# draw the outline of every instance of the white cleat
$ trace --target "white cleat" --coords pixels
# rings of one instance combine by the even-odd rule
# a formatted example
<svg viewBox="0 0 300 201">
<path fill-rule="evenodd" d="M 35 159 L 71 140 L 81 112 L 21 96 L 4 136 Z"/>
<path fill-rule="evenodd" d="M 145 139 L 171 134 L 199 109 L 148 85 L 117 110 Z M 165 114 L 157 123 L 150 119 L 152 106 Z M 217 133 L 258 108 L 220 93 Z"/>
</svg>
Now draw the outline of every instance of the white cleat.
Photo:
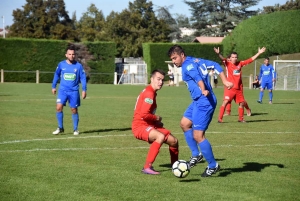
<svg viewBox="0 0 300 201">
<path fill-rule="evenodd" d="M 74 134 L 73 132 L 74 135 L 79 135 L 79 131 L 78 130 L 74 130 Z"/>
<path fill-rule="evenodd" d="M 52 134 L 57 135 L 60 133 L 64 133 L 64 129 L 62 128 L 58 128 L 54 131 L 53 132 Z"/>
</svg>

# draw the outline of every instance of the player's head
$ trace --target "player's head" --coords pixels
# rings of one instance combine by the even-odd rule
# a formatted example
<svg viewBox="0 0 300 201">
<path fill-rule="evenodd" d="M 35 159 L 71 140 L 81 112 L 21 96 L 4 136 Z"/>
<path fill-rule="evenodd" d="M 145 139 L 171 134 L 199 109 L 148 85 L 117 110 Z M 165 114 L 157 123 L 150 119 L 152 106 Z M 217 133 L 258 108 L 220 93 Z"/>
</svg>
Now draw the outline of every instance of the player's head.
<svg viewBox="0 0 300 201">
<path fill-rule="evenodd" d="M 184 51 L 182 47 L 178 45 L 175 45 L 171 47 L 168 52 L 168 55 L 172 61 L 177 67 L 181 67 L 182 64 L 185 60 L 186 56 Z"/>
<path fill-rule="evenodd" d="M 229 58 L 230 60 L 233 64 L 237 63 L 238 59 L 238 55 L 237 52 L 231 52 L 230 57 Z"/>
<path fill-rule="evenodd" d="M 264 64 L 267 65 L 269 64 L 269 58 L 267 56 L 264 60 Z"/>
<path fill-rule="evenodd" d="M 165 75 L 165 72 L 164 71 L 159 69 L 156 69 L 152 71 L 150 81 L 151 79 L 151 83 L 150 84 L 155 91 L 160 90 L 162 88 Z"/>
<path fill-rule="evenodd" d="M 68 47 L 66 49 L 66 53 L 65 55 L 68 61 L 72 63 L 73 61 L 74 63 L 75 57 L 75 46 L 73 45 L 68 45 Z"/>
</svg>

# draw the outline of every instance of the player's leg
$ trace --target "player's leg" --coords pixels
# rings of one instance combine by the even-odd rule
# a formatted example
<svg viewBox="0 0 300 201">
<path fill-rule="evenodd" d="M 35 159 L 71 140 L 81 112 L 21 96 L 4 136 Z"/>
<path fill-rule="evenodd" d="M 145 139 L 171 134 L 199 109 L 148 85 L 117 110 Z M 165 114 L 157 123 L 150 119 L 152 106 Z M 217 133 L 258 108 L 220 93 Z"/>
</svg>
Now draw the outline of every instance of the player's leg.
<svg viewBox="0 0 300 201">
<path fill-rule="evenodd" d="M 266 83 L 264 82 L 261 83 L 261 84 L 259 96 L 259 100 L 257 100 L 258 103 L 262 103 L 262 101 L 264 94 L 264 88 L 266 87 Z"/>
<path fill-rule="evenodd" d="M 73 134 L 75 135 L 79 135 L 78 127 L 79 121 L 78 107 L 80 106 L 80 96 L 79 91 L 73 91 L 75 92 L 70 92 L 68 95 L 70 108 L 71 108 L 72 115 L 73 127 Z"/>
<path fill-rule="evenodd" d="M 223 116 L 229 116 L 231 113 L 231 101 L 229 101 L 226 106 L 225 111 L 226 111 Z"/>
<path fill-rule="evenodd" d="M 169 145 L 169 149 L 171 165 L 172 166 L 174 162 L 176 162 L 178 160 L 179 150 L 178 139 L 171 134 L 170 131 L 164 128 L 158 128 L 157 130 L 164 134 L 165 135 L 165 139 L 164 143 L 168 144 Z"/>
<path fill-rule="evenodd" d="M 244 102 L 244 106 L 247 111 L 247 116 L 251 116 L 251 110 L 246 100 Z"/>
<path fill-rule="evenodd" d="M 67 100 L 67 96 L 64 91 L 59 90 L 57 97 L 56 112 L 56 116 L 58 124 L 58 127 L 55 131 L 54 130 L 52 134 L 56 135 L 64 132 L 63 119 L 63 106 L 66 104 Z"/>
<path fill-rule="evenodd" d="M 237 90 L 236 93 L 236 102 L 239 104 L 238 109 L 238 116 L 239 114 L 238 122 L 240 122 L 245 123 L 246 121 L 244 119 L 244 105 L 245 101 L 244 97 L 243 92 L 242 90 Z"/>
<path fill-rule="evenodd" d="M 193 112 L 193 119 L 194 125 L 200 125 L 196 127 L 195 127 L 193 132 L 194 138 L 197 142 L 205 159 L 208 163 L 208 165 L 204 172 L 202 173 L 201 177 L 206 177 L 210 176 L 215 173 L 220 169 L 220 167 L 216 161 L 214 156 L 210 142 L 205 138 L 205 132 L 212 119 L 214 111 L 213 107 L 202 106 L 198 104 L 197 107 L 197 112 Z M 193 109 L 196 110 L 196 108 Z"/>
<path fill-rule="evenodd" d="M 267 86 L 267 88 L 269 92 L 269 104 L 272 104 L 273 94 L 272 90 L 273 88 L 273 83 L 271 82 L 269 82 Z"/>
<path fill-rule="evenodd" d="M 233 89 L 229 90 L 225 88 L 224 91 L 224 98 L 221 106 L 220 107 L 218 121 L 218 123 L 222 123 L 223 122 L 223 118 L 225 110 L 226 107 L 228 103 L 232 101 L 234 96 L 235 96 L 235 90 Z"/>
</svg>

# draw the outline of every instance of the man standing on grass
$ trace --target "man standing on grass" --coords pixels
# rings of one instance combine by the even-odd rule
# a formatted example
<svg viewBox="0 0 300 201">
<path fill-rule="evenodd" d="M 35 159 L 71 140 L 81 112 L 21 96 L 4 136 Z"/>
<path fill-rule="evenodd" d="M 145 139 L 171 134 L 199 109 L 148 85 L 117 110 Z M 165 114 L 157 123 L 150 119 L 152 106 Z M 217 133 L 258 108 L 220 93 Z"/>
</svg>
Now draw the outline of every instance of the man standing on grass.
<svg viewBox="0 0 300 201">
<path fill-rule="evenodd" d="M 232 102 L 230 101 L 234 100 L 239 105 L 238 109 L 239 119 L 238 117 L 238 122 L 247 123 L 244 119 L 244 107 L 249 108 L 248 105 L 244 98 L 243 91 L 242 77 L 242 73 L 241 69 L 246 65 L 250 64 L 252 62 L 261 54 L 265 52 L 266 48 L 264 47 L 262 48 L 258 48 L 258 50 L 257 54 L 246 60 L 242 61 L 238 61 L 238 55 L 235 51 L 230 54 L 229 60 L 221 55 L 220 52 L 219 48 L 214 48 L 215 53 L 218 54 L 218 55 L 226 67 L 227 75 L 227 79 L 234 84 L 233 88 L 231 89 L 224 88 L 224 97 L 223 102 L 220 108 L 219 119 L 218 117 L 218 122 L 221 123 L 223 122 L 223 117 L 227 104 Z M 247 113 L 251 113 L 250 108 Z M 250 115 L 247 116 L 251 116 L 251 114 Z"/>
<path fill-rule="evenodd" d="M 273 83 L 275 82 L 276 78 L 276 73 L 272 65 L 270 64 L 269 63 L 269 58 L 265 58 L 264 60 L 264 64 L 261 65 L 260 70 L 259 78 L 259 82 L 261 86 L 260 89 L 259 100 L 256 102 L 261 103 L 262 103 L 262 99 L 264 94 L 265 87 L 266 88 L 269 90 L 269 104 L 272 104 L 273 94 L 272 92 L 273 88 Z"/>
<path fill-rule="evenodd" d="M 192 167 L 201 161 L 204 157 L 208 163 L 207 169 L 200 175 L 203 177 L 208 177 L 215 173 L 220 169 L 220 165 L 215 160 L 210 142 L 205 138 L 205 133 L 211 121 L 217 104 L 217 100 L 210 83 L 209 75 L 209 71 L 214 69 L 215 73 L 219 74 L 224 85 L 229 88 L 232 88 L 232 83 L 228 82 L 221 66 L 215 62 L 203 59 L 186 56 L 182 47 L 178 45 L 174 45 L 168 50 L 168 55 L 174 64 L 178 67 L 182 67 L 182 79 L 186 84 L 190 93 L 193 102 L 189 105 L 182 118 L 180 124 L 184 134 L 187 143 L 192 153 L 192 156 L 189 162 Z M 202 153 L 202 155 L 197 147 L 199 146 Z"/>
<path fill-rule="evenodd" d="M 58 93 L 57 98 L 56 111 L 56 115 L 58 123 L 58 128 L 52 134 L 56 135 L 64 132 L 63 119 L 63 106 L 65 106 L 68 100 L 71 110 L 72 114 L 73 126 L 73 135 L 79 135 L 78 127 L 79 119 L 78 108 L 80 105 L 79 82 L 82 86 L 82 98 L 85 99 L 86 97 L 87 85 L 85 72 L 83 66 L 75 60 L 75 46 L 71 45 L 67 47 L 65 55 L 67 59 L 59 63 L 55 72 L 52 84 L 52 92 L 55 96 L 56 92 L 56 87 L 58 80 L 60 80 L 60 84 Z"/>
<path fill-rule="evenodd" d="M 132 131 L 134 135 L 137 139 L 145 141 L 150 144 L 150 148 L 143 168 L 142 173 L 146 174 L 155 175 L 160 174 L 159 172 L 154 170 L 153 166 L 152 166 L 156 158 L 163 143 L 168 144 L 171 162 L 171 167 L 174 162 L 178 160 L 178 156 L 179 152 L 178 147 L 178 140 L 171 133 L 171 132 L 163 127 L 162 118 L 161 116 L 155 114 L 157 108 L 156 99 L 157 91 L 161 89 L 163 85 L 165 74 L 162 70 L 154 70 L 151 74 L 151 81 L 149 85 L 140 93 L 137 99 L 134 110 L 134 115 L 132 123 Z"/>
</svg>

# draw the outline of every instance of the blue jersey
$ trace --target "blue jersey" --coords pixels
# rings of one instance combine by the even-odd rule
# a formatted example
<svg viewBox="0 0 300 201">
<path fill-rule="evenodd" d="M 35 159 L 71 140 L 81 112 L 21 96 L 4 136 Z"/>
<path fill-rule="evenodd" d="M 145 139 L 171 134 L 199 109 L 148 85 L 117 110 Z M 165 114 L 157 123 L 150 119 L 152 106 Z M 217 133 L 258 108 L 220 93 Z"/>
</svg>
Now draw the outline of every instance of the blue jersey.
<svg viewBox="0 0 300 201">
<path fill-rule="evenodd" d="M 263 83 L 272 83 L 274 78 L 275 80 L 276 78 L 276 73 L 272 65 L 270 64 L 267 65 L 267 66 L 263 64 L 264 65 L 261 65 L 260 69 L 259 80 Z"/>
<path fill-rule="evenodd" d="M 85 91 L 87 90 L 86 79 L 85 71 L 84 70 L 82 65 L 78 62 L 74 62 L 73 64 L 70 64 L 65 60 L 58 64 L 56 71 L 55 71 L 53 80 L 52 84 L 52 88 L 56 88 L 56 84 L 60 78 L 60 83 L 59 90 L 70 91 L 78 91 L 79 89 L 79 85 L 81 82 L 82 86 L 82 90 Z"/>
<path fill-rule="evenodd" d="M 199 58 L 190 57 L 186 57 L 186 60 L 183 62 L 182 67 L 182 78 L 183 80 L 186 84 L 190 93 L 192 99 L 195 100 L 200 99 L 198 98 L 203 97 L 202 92 L 199 86 L 198 87 L 198 82 L 202 80 L 204 82 L 205 88 L 205 89 L 209 91 L 211 96 L 215 99 L 216 99 L 214 94 L 210 83 L 209 72 L 210 70 L 214 69 L 214 70 L 216 74 L 220 74 L 223 70 L 221 66 L 217 63 L 213 61 L 203 59 Z"/>
</svg>

